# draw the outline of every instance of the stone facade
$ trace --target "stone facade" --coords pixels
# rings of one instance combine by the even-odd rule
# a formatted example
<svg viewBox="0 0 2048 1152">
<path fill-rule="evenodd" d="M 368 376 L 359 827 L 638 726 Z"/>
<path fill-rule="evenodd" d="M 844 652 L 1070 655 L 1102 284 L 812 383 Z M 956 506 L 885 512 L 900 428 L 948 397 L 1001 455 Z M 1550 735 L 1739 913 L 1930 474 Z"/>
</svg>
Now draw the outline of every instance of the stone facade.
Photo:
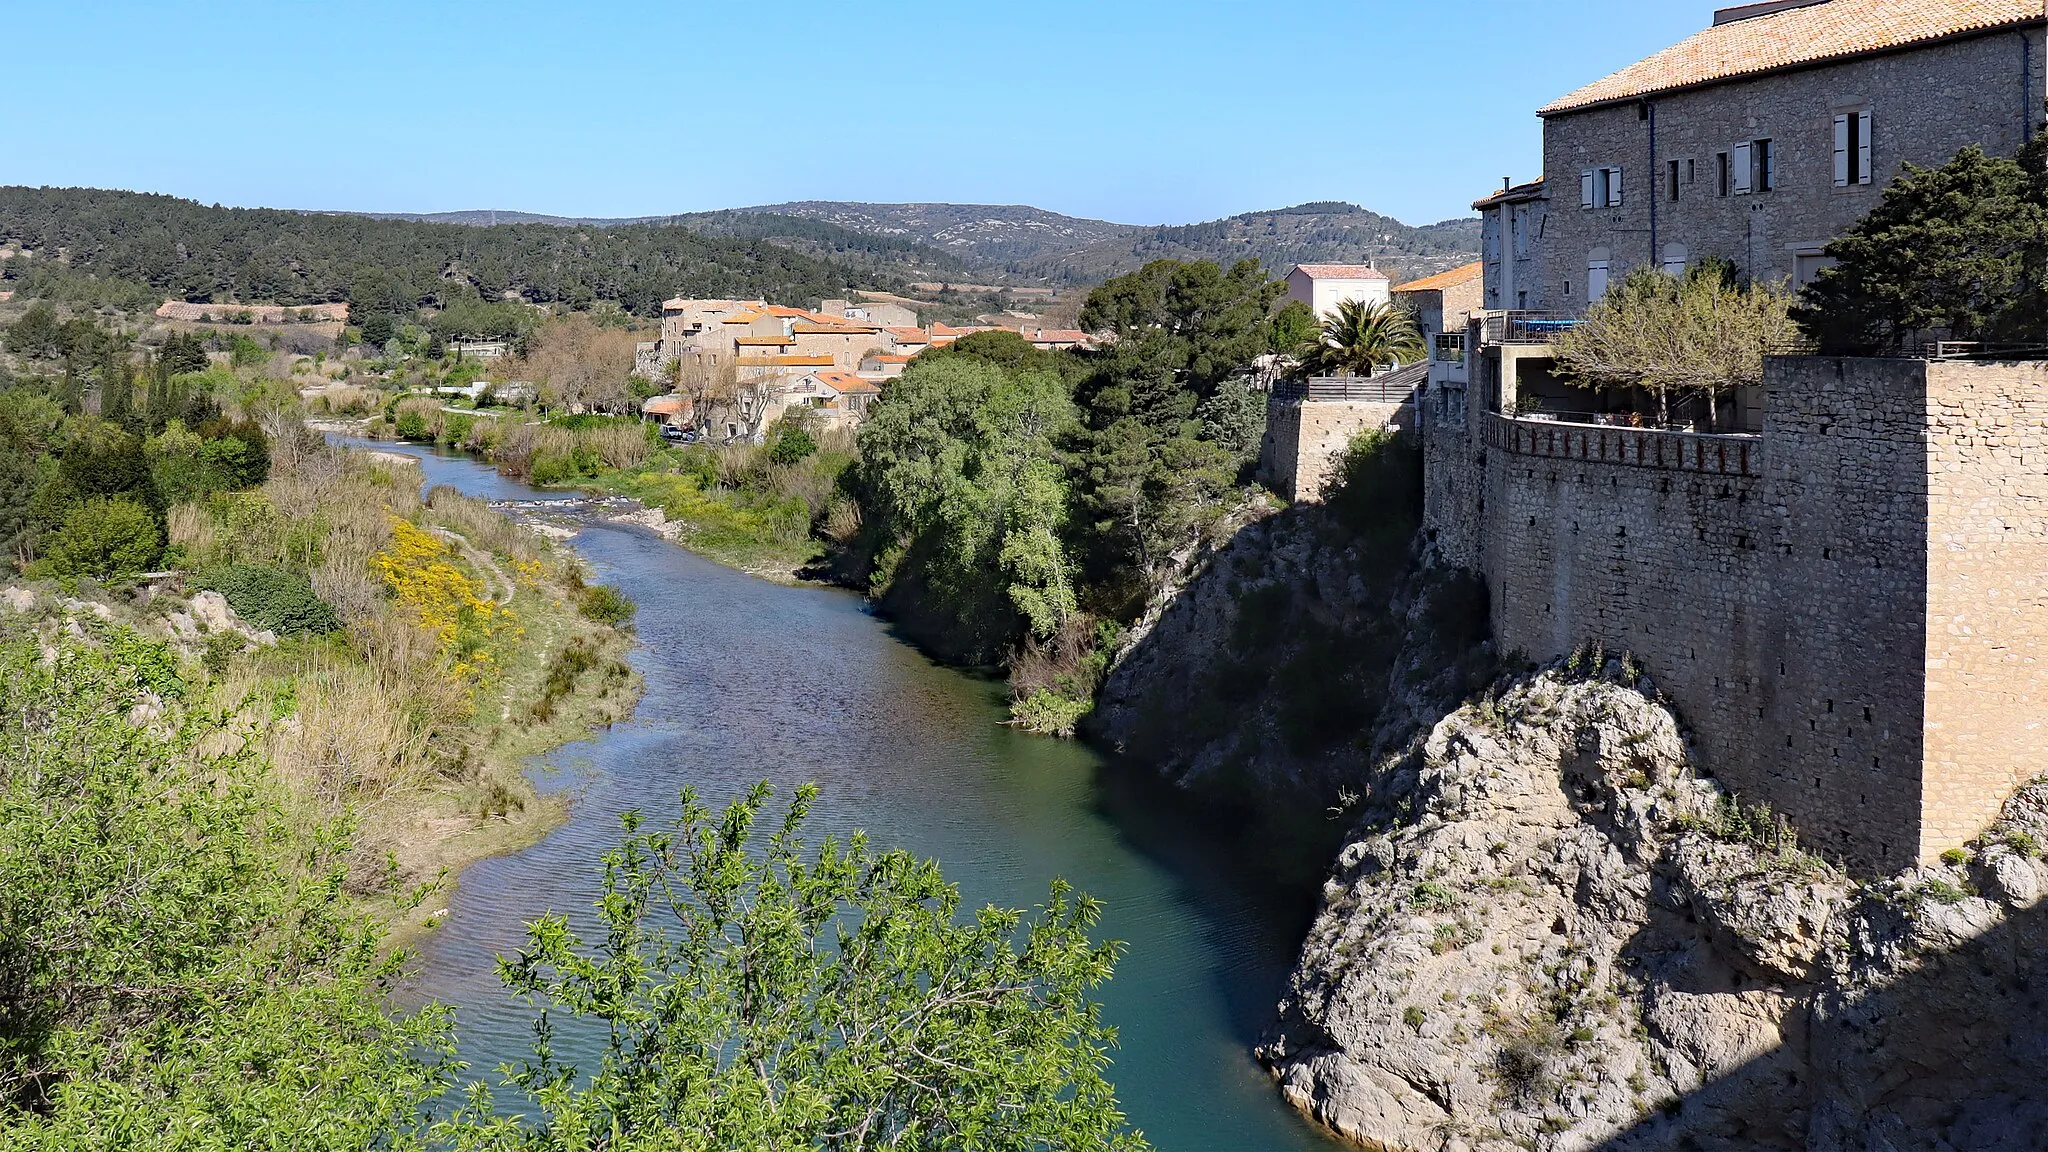
<svg viewBox="0 0 2048 1152">
<path fill-rule="evenodd" d="M 1508 222 L 1506 244 L 1531 248 L 1511 290 L 1495 270 L 1499 211 L 1488 213 L 1489 307 L 1581 312 L 1588 303 L 1588 277 L 1616 282 L 1631 268 L 1647 263 L 1672 268 L 1720 256 L 1757 281 L 1805 283 L 1821 267 L 1820 247 L 1868 213 L 1903 164 L 1939 165 L 1970 143 L 2004 156 L 2016 152 L 2040 120 L 2048 85 L 2048 33 L 2038 24 L 1689 89 L 1652 94 L 1645 99 L 1550 114 L 1543 125 L 1548 207 L 1510 206 L 1522 216 L 1543 216 L 1538 226 Z M 1836 117 L 1868 113 L 1868 178 L 1836 187 Z M 1769 141 L 1771 188 L 1742 191 L 1741 145 Z M 1581 174 L 1612 171 L 1620 185 L 1619 206 L 1585 206 Z M 1724 157 L 1732 170 L 1725 192 L 1720 178 Z"/>
<path fill-rule="evenodd" d="M 1705 759 L 1738 791 L 1789 816 L 1815 847 L 1866 870 L 1889 871 L 1939 854 L 1979 833 L 2018 784 L 2048 770 L 2048 601 L 2039 576 L 2048 569 L 2048 364 L 1982 364 L 1797 358 L 1770 362 L 1762 434 L 1713 436 L 1514 419 L 1491 411 L 1475 392 L 1460 423 L 1427 400 L 1425 522 L 1438 557 L 1485 574 L 1499 647 L 1544 661 L 1591 642 L 1635 654 L 1693 727 Z"/>
</svg>

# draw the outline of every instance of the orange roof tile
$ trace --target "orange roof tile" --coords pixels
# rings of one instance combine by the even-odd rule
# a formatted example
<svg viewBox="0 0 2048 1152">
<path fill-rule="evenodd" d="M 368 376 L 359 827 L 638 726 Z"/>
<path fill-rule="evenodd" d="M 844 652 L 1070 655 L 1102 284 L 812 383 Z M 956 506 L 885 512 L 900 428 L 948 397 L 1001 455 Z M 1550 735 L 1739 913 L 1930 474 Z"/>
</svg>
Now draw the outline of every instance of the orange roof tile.
<svg viewBox="0 0 2048 1152">
<path fill-rule="evenodd" d="M 1545 187 L 1544 179 L 1539 177 L 1537 180 L 1519 185 L 1514 185 L 1474 202 L 1472 206 L 1475 210 L 1482 210 L 1493 205 L 1507 201 L 1523 201 L 1543 198 Z"/>
<path fill-rule="evenodd" d="M 928 343 L 930 338 L 924 330 L 916 327 L 905 327 L 894 326 L 883 329 L 896 338 L 897 342 L 901 344 L 920 343 Z"/>
<path fill-rule="evenodd" d="M 880 354 L 870 358 L 883 363 L 907 363 L 913 359 L 914 355 Z"/>
<path fill-rule="evenodd" d="M 736 358 L 737 365 L 744 367 L 828 367 L 834 363 L 833 358 L 828 356 L 774 355 L 772 356 L 741 356 Z"/>
<path fill-rule="evenodd" d="M 879 387 L 851 373 L 839 371 L 813 373 L 815 379 L 841 393 L 857 393 L 880 392 Z"/>
<path fill-rule="evenodd" d="M 806 321 L 799 321 L 792 325 L 792 332 L 803 334 L 864 335 L 878 334 L 879 329 L 875 327 L 841 323 L 837 324 L 824 324 Z"/>
<path fill-rule="evenodd" d="M 1088 334 L 1080 330 L 1049 330 L 1041 329 L 1029 338 L 1033 343 L 1083 343 L 1089 340 Z"/>
<path fill-rule="evenodd" d="M 1369 265 L 1341 264 L 1302 264 L 1294 267 L 1314 279 L 1391 279 L 1383 273 Z"/>
<path fill-rule="evenodd" d="M 723 318 L 721 322 L 727 324 L 740 324 L 751 323 L 762 318 L 769 313 L 758 310 L 738 313 Z"/>
<path fill-rule="evenodd" d="M 1739 9 L 1723 10 L 1721 23 L 1544 106 L 1537 114 L 1550 116 L 1651 94 L 1715 83 L 1777 70 L 1807 66 L 2010 26 L 2048 20 L 2042 0 L 1821 0 L 1794 7 L 1765 12 L 1743 18 Z"/>
<path fill-rule="evenodd" d="M 774 335 L 749 335 L 736 337 L 735 344 L 745 346 L 749 345 L 782 346 L 787 346 L 795 343 L 794 338 Z"/>
<path fill-rule="evenodd" d="M 1483 262 L 1474 262 L 1447 271 L 1394 286 L 1390 291 L 1397 292 L 1439 291 L 1481 280 L 1483 276 Z"/>
</svg>

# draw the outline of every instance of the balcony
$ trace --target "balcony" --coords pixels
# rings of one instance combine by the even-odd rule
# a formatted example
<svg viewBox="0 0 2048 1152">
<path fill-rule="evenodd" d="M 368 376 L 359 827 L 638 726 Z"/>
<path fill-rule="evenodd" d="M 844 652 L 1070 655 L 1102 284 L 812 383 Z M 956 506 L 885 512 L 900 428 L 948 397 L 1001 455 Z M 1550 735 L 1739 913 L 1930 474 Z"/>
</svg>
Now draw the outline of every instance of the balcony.
<svg viewBox="0 0 2048 1152">
<path fill-rule="evenodd" d="M 1527 311 L 1507 311 L 1485 314 L 1482 320 L 1482 342 L 1487 345 L 1550 345 L 1559 336 L 1577 325 L 1580 320 L 1560 313 Z"/>
<path fill-rule="evenodd" d="M 1517 455 L 1632 467 L 1728 476 L 1758 477 L 1762 470 L 1762 437 L 1754 434 L 1720 434 L 1685 432 L 1616 425 L 1594 425 L 1489 413 L 1483 436 L 1489 447 Z"/>
</svg>

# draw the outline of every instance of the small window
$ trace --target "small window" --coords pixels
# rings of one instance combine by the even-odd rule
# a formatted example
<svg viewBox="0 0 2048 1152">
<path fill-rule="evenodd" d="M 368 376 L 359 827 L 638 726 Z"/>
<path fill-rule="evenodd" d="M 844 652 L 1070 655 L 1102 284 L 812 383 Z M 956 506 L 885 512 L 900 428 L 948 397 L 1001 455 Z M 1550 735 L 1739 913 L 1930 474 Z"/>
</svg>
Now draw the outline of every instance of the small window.
<svg viewBox="0 0 2048 1152">
<path fill-rule="evenodd" d="M 1680 200 L 1681 173 L 1681 161 L 1674 159 L 1668 162 L 1667 182 L 1668 190 L 1668 199 L 1674 202 Z"/>
<path fill-rule="evenodd" d="M 1776 185 L 1775 172 L 1775 151 L 1771 139 L 1760 139 L 1751 142 L 1752 160 L 1754 167 L 1751 184 L 1756 192 L 1761 193 L 1772 191 Z"/>
<path fill-rule="evenodd" d="M 1581 197 L 1581 209 L 1620 207 L 1623 203 L 1623 169 L 1618 166 L 1582 170 Z"/>
<path fill-rule="evenodd" d="M 1689 185 L 1696 182 L 1696 160 L 1689 158 L 1685 162 L 1685 183 Z"/>
<path fill-rule="evenodd" d="M 1590 253 L 1588 261 L 1587 298 L 1589 302 L 1595 302 L 1602 298 L 1608 291 L 1611 254 L 1607 248 L 1596 248 Z"/>
<path fill-rule="evenodd" d="M 1717 154 L 1718 172 L 1718 196 L 1727 198 L 1731 193 L 1731 157 L 1729 153 L 1724 152 Z"/>
<path fill-rule="evenodd" d="M 1666 274 L 1676 278 L 1684 275 L 1690 263 L 1688 249 L 1685 244 L 1665 244 L 1662 254 L 1662 269 Z"/>
</svg>

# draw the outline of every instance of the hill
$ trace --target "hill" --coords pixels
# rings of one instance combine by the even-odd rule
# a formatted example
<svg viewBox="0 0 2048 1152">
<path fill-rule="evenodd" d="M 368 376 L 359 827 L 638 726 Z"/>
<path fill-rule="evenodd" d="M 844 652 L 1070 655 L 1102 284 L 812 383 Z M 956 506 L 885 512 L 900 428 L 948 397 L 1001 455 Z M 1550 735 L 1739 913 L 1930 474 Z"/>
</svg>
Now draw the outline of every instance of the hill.
<svg viewBox="0 0 2048 1152">
<path fill-rule="evenodd" d="M 1270 211 L 1247 213 L 1212 222 L 1141 229 L 1076 250 L 1014 265 L 1009 273 L 1042 283 L 1087 283 L 1099 281 L 1157 259 L 1208 259 L 1226 265 L 1246 258 L 1258 260 L 1270 275 L 1279 276 L 1298 263 L 1376 263 L 1391 273 L 1407 277 L 1425 276 L 1470 262 L 1479 252 L 1480 223 L 1477 219 L 1455 220 L 1417 227 L 1348 203 L 1324 202 Z"/>
<path fill-rule="evenodd" d="M 15 280 L 52 264 L 109 281 L 138 284 L 168 296 L 208 302 L 264 300 L 293 305 L 343 300 L 404 308 L 443 300 L 461 282 L 488 299 L 509 295 L 536 303 L 580 306 L 607 300 L 641 315 L 658 314 L 660 301 L 672 295 L 755 297 L 800 304 L 895 282 L 878 270 L 864 271 L 828 258 L 829 243 L 814 239 L 815 255 L 799 246 L 676 224 L 561 225 L 524 221 L 479 228 L 454 223 L 348 214 L 226 208 L 163 195 L 97 189 L 0 187 L 0 249 L 18 254 L 0 263 L 0 276 Z"/>
</svg>

